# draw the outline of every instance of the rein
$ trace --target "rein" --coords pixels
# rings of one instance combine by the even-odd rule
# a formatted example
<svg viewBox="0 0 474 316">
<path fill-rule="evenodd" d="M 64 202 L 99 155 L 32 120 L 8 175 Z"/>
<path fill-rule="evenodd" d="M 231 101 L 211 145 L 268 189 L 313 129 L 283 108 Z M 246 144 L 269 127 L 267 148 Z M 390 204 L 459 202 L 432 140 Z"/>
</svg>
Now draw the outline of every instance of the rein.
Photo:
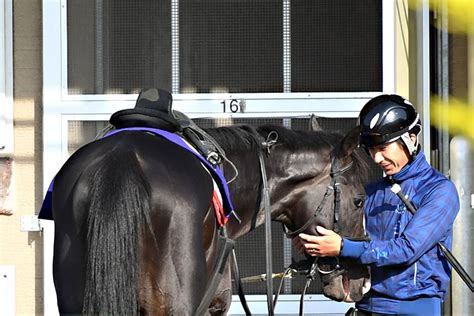
<svg viewBox="0 0 474 316">
<path fill-rule="evenodd" d="M 273 275 L 272 266 L 272 247 L 271 224 L 271 208 L 267 178 L 263 153 L 264 150 L 268 154 L 270 154 L 270 148 L 278 141 L 278 135 L 274 130 L 268 134 L 266 141 L 262 143 L 262 150 L 258 151 L 259 162 L 263 186 L 263 194 L 262 196 L 264 204 L 265 220 L 265 235 L 266 257 L 266 275 L 269 276 Z M 272 316 L 274 315 L 273 290 L 273 282 L 272 278 L 267 278 L 266 281 L 268 314 Z"/>
</svg>

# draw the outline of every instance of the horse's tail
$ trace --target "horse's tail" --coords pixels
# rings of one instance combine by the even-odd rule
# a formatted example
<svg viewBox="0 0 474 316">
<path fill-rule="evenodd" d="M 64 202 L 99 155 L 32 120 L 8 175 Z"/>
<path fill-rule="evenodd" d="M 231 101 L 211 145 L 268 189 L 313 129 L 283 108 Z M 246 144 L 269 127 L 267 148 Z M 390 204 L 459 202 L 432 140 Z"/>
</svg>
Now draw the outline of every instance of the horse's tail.
<svg viewBox="0 0 474 316">
<path fill-rule="evenodd" d="M 99 163 L 95 164 L 95 169 L 92 173 L 89 211 L 87 221 L 87 236 L 86 275 L 83 310 L 84 315 L 136 315 L 138 311 L 138 275 L 139 271 L 138 262 L 140 238 L 143 228 L 150 225 L 150 191 L 135 154 L 130 150 L 108 153 Z"/>
</svg>

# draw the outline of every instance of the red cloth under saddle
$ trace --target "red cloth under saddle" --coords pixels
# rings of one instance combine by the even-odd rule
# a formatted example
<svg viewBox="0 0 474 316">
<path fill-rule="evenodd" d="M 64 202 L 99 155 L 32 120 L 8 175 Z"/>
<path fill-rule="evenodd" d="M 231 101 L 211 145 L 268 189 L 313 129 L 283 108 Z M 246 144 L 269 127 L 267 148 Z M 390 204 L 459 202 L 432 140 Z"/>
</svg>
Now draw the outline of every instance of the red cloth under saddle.
<svg viewBox="0 0 474 316">
<path fill-rule="evenodd" d="M 215 189 L 213 190 L 212 203 L 213 204 L 215 211 L 216 217 L 220 226 L 224 226 L 227 222 L 229 218 L 225 215 L 224 209 L 222 203 L 222 199 L 219 192 Z"/>
</svg>

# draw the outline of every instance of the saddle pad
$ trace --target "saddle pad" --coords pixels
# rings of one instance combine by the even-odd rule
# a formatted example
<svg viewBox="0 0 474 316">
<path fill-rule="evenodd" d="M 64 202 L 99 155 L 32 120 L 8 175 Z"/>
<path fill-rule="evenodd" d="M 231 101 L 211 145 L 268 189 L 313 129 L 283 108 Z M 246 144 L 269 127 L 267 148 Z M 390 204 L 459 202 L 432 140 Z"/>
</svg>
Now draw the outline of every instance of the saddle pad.
<svg viewBox="0 0 474 316">
<path fill-rule="evenodd" d="M 188 145 L 181 137 L 176 134 L 155 128 L 141 127 L 132 127 L 113 130 L 103 137 L 107 137 L 123 131 L 128 131 L 132 130 L 139 131 L 148 131 L 161 136 L 166 139 L 187 150 L 197 157 L 207 169 L 217 185 L 222 197 L 222 207 L 219 213 L 223 214 L 217 214 L 219 222 L 221 226 L 227 222 L 229 217 L 234 211 L 233 205 L 230 198 L 229 188 L 222 172 L 218 167 L 214 168 L 208 161 L 193 148 Z M 39 218 L 44 219 L 53 220 L 52 207 L 52 191 L 54 183 L 54 178 L 49 187 L 39 213 Z M 215 205 L 216 200 L 215 193 L 213 195 L 213 204 Z"/>
</svg>

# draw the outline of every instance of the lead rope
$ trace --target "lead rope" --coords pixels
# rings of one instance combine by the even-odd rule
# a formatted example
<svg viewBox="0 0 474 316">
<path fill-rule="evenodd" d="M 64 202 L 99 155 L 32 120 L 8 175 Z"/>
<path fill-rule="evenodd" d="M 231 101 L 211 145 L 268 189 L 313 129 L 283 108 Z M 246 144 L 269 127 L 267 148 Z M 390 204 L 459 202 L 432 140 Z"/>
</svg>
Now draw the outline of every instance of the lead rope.
<svg viewBox="0 0 474 316">
<path fill-rule="evenodd" d="M 302 316 L 304 315 L 304 299 L 306 292 L 309 287 L 311 283 L 314 279 L 314 277 L 316 270 L 317 264 L 317 260 L 314 260 L 307 276 L 307 280 L 304 288 L 300 297 L 300 302 L 299 315 Z"/>
<path fill-rule="evenodd" d="M 285 278 L 288 276 L 291 278 L 291 274 L 295 272 L 294 271 L 291 267 L 289 267 L 285 269 L 285 270 L 282 274 L 280 283 L 273 302 L 273 310 L 274 308 L 275 310 L 279 295 L 281 292 Z"/>
</svg>

